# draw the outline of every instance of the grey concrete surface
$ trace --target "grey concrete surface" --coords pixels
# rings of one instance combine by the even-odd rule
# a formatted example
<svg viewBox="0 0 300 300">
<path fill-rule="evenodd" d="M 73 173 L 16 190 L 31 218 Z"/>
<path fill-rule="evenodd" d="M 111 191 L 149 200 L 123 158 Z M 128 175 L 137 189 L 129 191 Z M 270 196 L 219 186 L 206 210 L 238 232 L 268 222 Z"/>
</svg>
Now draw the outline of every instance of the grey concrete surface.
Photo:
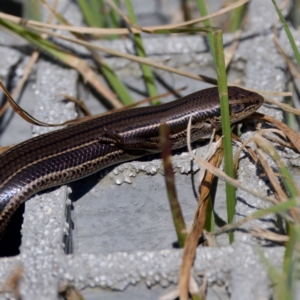
<svg viewBox="0 0 300 300">
<path fill-rule="evenodd" d="M 17 50 L 14 50 L 4 46 L 0 46 L 0 56 L 5 59 L 0 59 L 0 75 L 1 79 L 6 87 L 10 83 L 9 80 L 10 74 L 12 70 L 20 61 L 22 56 Z M 12 110 L 9 110 L 1 121 L 0 134 L 0 142 L 1 146 L 10 145 L 8 144 L 20 142 L 17 138 L 10 140 L 7 135 L 4 135 L 4 130 L 7 126 L 7 124 L 10 125 L 9 120 L 12 114 Z M 0 96 L 2 101 L 4 101 L 4 95 L 1 89 Z M 31 134 L 27 127 L 27 138 L 30 138 Z M 8 128 L 12 133 L 15 128 L 10 127 Z M 13 123 L 16 124 L 16 122 Z M 13 126 L 16 127 L 18 126 Z"/>
<path fill-rule="evenodd" d="M 159 251 L 146 251 L 118 252 L 106 254 L 91 254 L 65 255 L 57 253 L 53 256 L 49 255 L 39 256 L 31 262 L 35 269 L 41 272 L 46 270 L 47 264 L 53 269 L 33 280 L 35 274 L 29 274 L 31 279 L 31 286 L 26 292 L 25 299 L 30 295 L 31 299 L 55 299 L 49 292 L 39 288 L 38 284 L 45 282 L 51 283 L 47 275 L 51 274 L 53 279 L 59 281 L 61 286 L 68 284 L 74 285 L 88 295 L 95 294 L 90 298 L 85 299 L 93 299 L 96 292 L 99 297 L 107 297 L 111 299 L 130 297 L 145 290 L 145 298 L 155 299 L 157 295 L 161 296 L 171 289 L 177 283 L 181 261 L 182 251 L 168 249 Z M 198 249 L 193 269 L 193 273 L 197 282 L 201 284 L 205 273 L 208 287 L 215 286 L 214 294 L 222 294 L 216 290 L 216 286 L 226 287 L 228 295 L 235 299 L 241 299 L 241 290 L 245 293 L 242 299 L 267 299 L 270 293 L 270 287 L 265 284 L 268 279 L 267 271 L 261 261 L 262 256 L 275 262 L 277 267 L 282 263 L 284 247 L 276 247 L 261 249 L 256 249 L 251 245 L 237 241 L 234 246 L 203 248 Z M 12 258 L 2 259 L 1 263 L 0 274 L 6 274 L 15 270 L 18 265 L 28 257 L 22 255 L 18 260 Z M 132 288 L 126 291 L 129 286 L 137 287 L 136 291 Z M 153 297 L 151 293 L 152 288 L 155 292 Z M 119 291 L 125 291 L 124 297 Z M 3 276 L 1 276 L 0 283 L 3 283 Z M 97 290 L 91 290 L 97 286 Z"/>
<path fill-rule="evenodd" d="M 80 289 L 85 299 L 156 299 L 176 288 L 181 263 L 182 251 L 174 248 L 173 243 L 176 239 L 167 200 L 161 163 L 156 155 L 137 162 L 130 162 L 104 170 L 80 181 L 36 195 L 26 203 L 22 233 L 22 242 L 19 256 L 0 259 L 0 299 L 12 299 L 16 296 L 7 288 L 7 280 L 22 266 L 22 278 L 18 287 L 22 299 L 59 299 L 58 291 L 70 285 Z M 218 247 L 199 247 L 192 272 L 198 284 L 202 283 L 204 273 L 208 283 L 208 299 L 270 299 L 272 292 L 267 270 L 262 262 L 263 255 L 280 269 L 282 262 L 284 248 L 272 245 L 259 241 L 246 233 L 237 230 L 234 244 L 229 247 L 226 234 L 217 239 Z M 275 17 L 272 4 L 264 3 L 264 11 L 256 0 L 249 4 L 251 17 L 233 62 L 230 78 L 239 78 L 245 86 L 262 90 L 283 91 L 287 83 L 284 63 L 272 44 L 270 27 Z M 33 85 L 34 101 L 34 117 L 49 123 L 58 123 L 75 118 L 77 114 L 73 104 L 62 101 L 61 92 L 76 96 L 82 89 L 77 86 L 78 77 L 77 73 L 43 56 L 38 65 Z M 183 69 L 212 76 L 214 72 L 212 67 L 213 63 L 203 39 L 198 36 L 152 38 L 146 45 L 147 55 L 156 60 Z M 195 210 L 199 167 L 183 149 L 183 154 L 177 153 L 173 159 L 178 193 L 187 225 L 191 222 Z M 269 189 L 257 175 L 257 169 L 243 153 L 240 160 L 239 180 L 267 195 Z M 142 83 L 140 70 L 137 64 L 114 58 L 105 58 L 127 84 L 138 86 Z M 268 205 L 246 193 L 238 191 L 236 220 Z M 182 95 L 204 88 L 203 83 L 157 71 L 173 88 L 189 85 Z M 59 10 L 67 14 L 73 24 L 80 25 L 82 21 L 75 3 L 61 0 Z M 218 187 L 215 208 L 219 216 L 226 220 L 224 183 L 220 182 Z M 133 52 L 131 41 L 100 42 L 122 52 Z M 276 230 L 275 217 L 271 216 L 247 225 Z M 290 150 L 284 150 L 285 160 L 294 166 L 299 166 L 299 155 Z M 9 73 L 24 54 L 16 51 L 2 77 L 7 78 Z M 264 106 L 261 110 L 281 120 L 282 112 Z M 207 153 L 207 146 L 195 145 L 197 156 Z M 33 134 L 38 135 L 54 129 L 33 127 Z M 254 133 L 248 132 L 241 137 L 245 140 Z M 76 48 L 77 53 L 87 53 L 81 48 Z M 226 36 L 225 41 L 230 41 L 232 37 Z M 159 91 L 164 91 L 160 85 Z"/>
</svg>

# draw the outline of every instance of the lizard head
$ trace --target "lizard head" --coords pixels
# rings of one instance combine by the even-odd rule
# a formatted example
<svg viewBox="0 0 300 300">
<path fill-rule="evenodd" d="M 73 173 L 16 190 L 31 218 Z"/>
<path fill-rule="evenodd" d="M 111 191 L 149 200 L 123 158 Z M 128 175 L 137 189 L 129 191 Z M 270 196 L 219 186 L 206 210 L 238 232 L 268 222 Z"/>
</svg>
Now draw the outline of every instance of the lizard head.
<svg viewBox="0 0 300 300">
<path fill-rule="evenodd" d="M 257 110 L 264 102 L 264 98 L 260 94 L 250 91 L 237 87 L 228 87 L 228 95 L 229 103 L 230 119 L 232 124 L 247 117 Z"/>
</svg>

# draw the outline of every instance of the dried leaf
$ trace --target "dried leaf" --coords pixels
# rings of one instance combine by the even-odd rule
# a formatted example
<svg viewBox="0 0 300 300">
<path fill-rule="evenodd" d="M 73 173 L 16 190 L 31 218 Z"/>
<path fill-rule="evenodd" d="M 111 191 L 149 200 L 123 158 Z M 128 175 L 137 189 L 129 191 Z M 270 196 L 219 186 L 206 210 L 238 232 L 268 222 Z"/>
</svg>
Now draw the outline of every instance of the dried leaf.
<svg viewBox="0 0 300 300">
<path fill-rule="evenodd" d="M 249 117 L 243 120 L 244 121 L 250 120 L 252 119 L 256 119 L 267 122 L 272 124 L 279 129 L 288 137 L 290 141 L 295 147 L 300 154 L 300 138 L 297 132 L 296 132 L 288 126 L 285 124 L 267 115 L 255 112 Z"/>
<path fill-rule="evenodd" d="M 289 236 L 285 235 L 282 235 L 266 229 L 257 228 L 257 227 L 249 230 L 249 231 L 252 235 L 256 237 L 261 238 L 275 242 L 281 243 L 285 243 L 284 244 L 289 241 Z"/>
<path fill-rule="evenodd" d="M 9 103 L 15 112 L 19 115 L 25 120 L 30 123 L 34 125 L 46 127 L 52 127 L 63 126 L 67 123 L 55 124 L 50 124 L 42 122 L 32 116 L 20 107 L 14 100 L 11 96 L 7 89 L 5 88 L 0 79 L 0 86 L 2 89 L 5 95 L 7 96 Z"/>
<path fill-rule="evenodd" d="M 198 243 L 199 238 L 203 231 L 206 219 L 207 209 L 209 198 L 210 189 L 215 175 L 208 171 L 207 171 L 200 187 L 200 195 L 198 205 L 194 218 L 191 231 L 188 236 L 185 246 L 184 250 L 179 282 L 180 295 L 180 299 L 187 299 L 190 272 L 195 255 L 195 253 Z M 219 168 L 223 158 L 223 143 L 221 137 L 216 137 L 221 141 L 219 145 L 214 154 L 208 163 L 217 168 Z"/>
</svg>

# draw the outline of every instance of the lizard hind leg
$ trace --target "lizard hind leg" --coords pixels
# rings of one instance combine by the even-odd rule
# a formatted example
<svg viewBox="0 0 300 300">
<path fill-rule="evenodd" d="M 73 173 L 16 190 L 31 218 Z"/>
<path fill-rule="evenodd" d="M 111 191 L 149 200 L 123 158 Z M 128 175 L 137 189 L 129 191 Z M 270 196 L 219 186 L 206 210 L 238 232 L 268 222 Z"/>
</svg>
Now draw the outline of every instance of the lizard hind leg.
<svg viewBox="0 0 300 300">
<path fill-rule="evenodd" d="M 141 150 L 146 151 L 150 153 L 155 153 L 159 151 L 159 140 L 154 141 L 148 138 L 136 137 L 124 137 L 119 133 L 116 131 L 109 131 L 105 128 L 104 127 L 105 135 L 106 136 L 99 136 L 97 140 L 101 143 L 110 144 L 117 147 L 124 149 L 133 150 Z"/>
</svg>

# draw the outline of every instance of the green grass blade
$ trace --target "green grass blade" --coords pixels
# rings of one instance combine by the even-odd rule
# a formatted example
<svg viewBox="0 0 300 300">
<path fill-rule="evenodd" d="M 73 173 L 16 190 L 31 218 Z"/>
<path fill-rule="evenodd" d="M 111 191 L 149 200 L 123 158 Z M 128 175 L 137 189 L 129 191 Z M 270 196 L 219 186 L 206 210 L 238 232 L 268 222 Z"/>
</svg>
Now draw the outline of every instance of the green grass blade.
<svg viewBox="0 0 300 300">
<path fill-rule="evenodd" d="M 221 29 L 213 33 L 215 49 L 216 51 L 216 69 L 218 84 L 219 93 L 220 97 L 222 126 L 222 132 L 224 136 L 224 164 L 225 162 L 224 170 L 227 175 L 234 178 L 233 160 L 232 151 L 231 135 L 230 126 L 230 117 L 228 99 L 228 95 L 227 80 L 225 63 L 223 46 L 222 33 Z M 227 217 L 228 223 L 231 223 L 233 220 L 235 212 L 236 196 L 236 189 L 232 186 L 226 182 L 226 195 L 227 213 Z M 233 234 L 230 232 L 229 237 L 230 242 L 233 242 Z"/>
<path fill-rule="evenodd" d="M 210 194 L 209 196 L 209 200 L 207 208 L 207 214 L 204 226 L 204 229 L 209 232 L 211 232 L 216 229 L 215 228 L 214 215 L 212 201 Z"/>
<path fill-rule="evenodd" d="M 98 27 L 102 28 L 105 27 L 105 16 L 106 18 L 104 7 L 105 4 L 103 0 L 89 0 L 90 4 L 90 9 L 92 17 L 93 26 L 90 27 Z M 85 1 L 89 2 L 87 0 Z"/>
<path fill-rule="evenodd" d="M 208 14 L 208 13 L 205 2 L 204 0 L 196 0 L 201 16 L 207 16 Z M 214 59 L 214 62 L 216 62 L 215 55 L 214 43 L 212 34 L 208 32 L 207 37 L 210 49 Z M 211 23 L 210 20 L 209 20 L 202 21 L 206 27 L 211 27 Z"/>
<path fill-rule="evenodd" d="M 229 27 L 231 32 L 234 32 L 240 29 L 241 24 L 243 15 L 245 8 L 246 5 L 245 4 L 241 6 L 240 6 L 233 10 L 232 14 L 231 15 L 230 23 Z M 234 1 L 237 2 L 237 0 Z"/>
<path fill-rule="evenodd" d="M 39 0 L 28 0 L 24 2 L 25 6 L 25 15 L 27 19 L 35 20 L 38 21 L 42 21 L 41 10 L 40 4 Z"/>
<path fill-rule="evenodd" d="M 159 129 L 160 137 L 160 144 L 161 154 L 163 161 L 164 171 L 169 203 L 172 215 L 173 221 L 177 236 L 179 245 L 182 249 L 185 244 L 188 235 L 187 232 L 183 215 L 180 204 L 178 200 L 175 184 L 175 178 L 173 170 L 171 157 L 172 157 L 171 145 L 170 134 L 170 127 L 166 124 L 161 124 Z"/>
<path fill-rule="evenodd" d="M 233 223 L 227 224 L 213 232 L 211 234 L 216 236 L 239 227 L 246 223 L 251 221 L 257 219 L 261 218 L 269 214 L 279 214 L 284 216 L 288 210 L 289 210 L 297 206 L 297 204 L 298 198 L 293 198 L 291 200 L 277 204 L 268 208 L 259 210 L 248 216 Z"/>
<path fill-rule="evenodd" d="M 258 136 L 255 139 L 255 141 L 262 150 L 270 156 L 276 163 L 280 174 L 283 175 L 281 178 L 284 184 L 288 194 L 289 198 L 295 198 L 299 196 L 299 193 L 297 189 L 297 185 L 293 179 L 292 176 L 289 171 L 284 162 L 276 150 L 271 143 L 264 139 Z"/>
<path fill-rule="evenodd" d="M 292 48 L 298 64 L 299 67 L 300 65 L 300 54 L 298 50 L 297 46 L 293 37 L 288 26 L 284 17 L 279 9 L 275 0 L 270 0 L 272 1 L 274 5 L 278 15 L 282 23 L 283 27 L 284 28 L 287 35 Z"/>
<path fill-rule="evenodd" d="M 122 103 L 126 105 L 132 104 L 134 102 L 127 89 L 123 83 L 117 76 L 113 70 L 112 70 L 108 64 L 104 63 L 102 63 L 101 69 L 103 73 L 103 74 L 111 87 L 118 96 Z"/>
<path fill-rule="evenodd" d="M 120 17 L 119 15 L 114 9 L 110 8 L 109 16 L 108 21 L 108 26 L 111 28 L 118 28 L 120 24 Z M 113 34 L 115 35 L 111 35 L 110 38 L 111 40 L 116 39 L 120 36 Z M 120 1 L 118 0 L 113 0 L 116 5 L 116 6 L 120 6 Z"/>
<path fill-rule="evenodd" d="M 102 17 L 104 16 L 100 15 L 100 8 L 99 3 L 95 3 L 100 1 L 94 0 L 77 0 L 77 2 L 82 12 L 86 22 L 90 27 L 103 27 L 104 23 L 100 20 L 104 18 Z"/>
<path fill-rule="evenodd" d="M 157 95 L 157 90 L 155 84 L 154 77 L 152 71 L 150 67 L 144 64 L 141 64 L 143 75 L 149 96 L 149 97 L 153 97 Z M 134 40 L 137 48 L 137 52 L 138 56 L 145 58 L 146 58 L 146 54 L 143 45 L 142 39 L 140 34 L 134 34 Z M 128 13 L 129 18 L 132 23 L 137 24 L 136 18 L 134 12 L 133 7 L 131 3 L 131 0 L 127 0 L 125 1 Z M 159 100 L 154 100 L 156 101 L 152 103 L 154 104 L 159 104 L 160 102 Z"/>
<path fill-rule="evenodd" d="M 296 275 L 296 267 L 297 269 L 296 259 L 297 247 L 299 247 L 300 235 L 300 231 L 299 224 L 289 224 L 289 240 L 286 247 L 284 258 L 283 267 L 284 279 L 281 285 L 280 292 L 281 299 L 295 299 L 294 294 Z"/>
<path fill-rule="evenodd" d="M 283 112 L 284 114 L 284 119 L 286 120 L 286 124 L 291 128 L 296 131 L 297 131 L 297 126 L 296 117 L 293 113 Z M 291 96 L 287 98 L 287 103 L 290 107 L 294 108 L 294 104 L 293 101 L 292 96 Z M 288 86 L 291 87 L 293 84 L 291 81 Z M 287 88 L 290 90 L 293 90 L 291 89 Z"/>
<path fill-rule="evenodd" d="M 111 91 L 101 84 L 99 82 L 96 78 L 94 72 L 90 69 L 86 63 L 75 56 L 63 50 L 58 47 L 53 43 L 49 41 L 44 39 L 38 35 L 18 25 L 8 21 L 0 19 L 0 25 L 5 27 L 24 38 L 30 43 L 38 47 L 39 49 L 44 51 L 59 60 L 71 67 L 76 69 L 84 76 L 89 74 L 88 82 L 92 84 L 98 92 L 108 99 L 114 107 L 122 107 L 119 101 Z"/>
<path fill-rule="evenodd" d="M 228 101 L 228 95 L 227 80 L 225 64 L 223 44 L 222 33 L 220 29 L 212 27 L 200 27 L 202 28 L 176 29 L 171 29 L 155 30 L 155 33 L 165 34 L 168 33 L 174 33 L 197 32 L 199 31 L 208 33 L 212 33 L 214 45 L 216 61 L 216 67 L 217 79 L 219 91 L 220 98 L 222 126 L 222 130 L 224 137 L 224 151 L 225 173 L 230 177 L 234 178 L 233 160 L 231 139 L 230 122 L 229 106 Z M 236 195 L 236 189 L 228 183 L 226 183 L 226 192 L 227 214 L 228 223 L 232 222 L 235 213 Z M 229 236 L 230 243 L 233 241 L 233 235 L 230 231 Z"/>
<path fill-rule="evenodd" d="M 277 162 L 278 166 L 278 171 L 279 169 L 280 174 L 283 174 L 282 179 L 288 191 L 288 194 L 292 197 L 300 196 L 299 195 L 297 188 L 297 186 L 292 177 L 288 169 L 285 165 L 283 160 L 281 158 L 277 152 L 276 151 L 276 156 L 280 158 Z"/>
<path fill-rule="evenodd" d="M 92 17 L 88 3 L 86 0 L 77 0 L 77 2 L 80 8 L 86 22 L 89 26 L 93 23 Z"/>
<path fill-rule="evenodd" d="M 274 285 L 278 284 L 278 283 L 280 279 L 280 274 L 274 265 L 274 263 L 269 259 L 265 256 L 263 250 L 260 248 L 255 249 L 257 250 L 261 260 L 265 265 L 267 267 L 269 276 L 271 280 Z"/>
<path fill-rule="evenodd" d="M 8 21 L 1 19 L 0 20 L 0 25 L 1 25 L 9 29 L 18 34 L 32 44 L 47 52 L 57 58 L 60 59 L 64 57 L 65 53 L 59 49 L 56 45 L 51 42 L 47 40 L 45 40 L 38 35 L 18 25 Z"/>
<path fill-rule="evenodd" d="M 133 103 L 133 100 L 124 84 L 120 80 L 115 73 L 109 66 L 99 55 L 97 51 L 93 48 L 86 46 L 86 48 L 90 51 L 97 63 L 100 70 L 108 83 L 115 93 L 116 93 L 123 104 L 128 105 Z M 70 25 L 70 24 L 64 17 L 64 16 L 54 11 L 53 12 L 57 20 L 63 24 L 66 25 Z M 79 33 L 73 32 L 74 37 L 75 36 L 79 39 L 86 41 L 85 37 L 83 35 Z M 43 0 L 39 0 L 43 2 L 45 1 Z"/>
</svg>

